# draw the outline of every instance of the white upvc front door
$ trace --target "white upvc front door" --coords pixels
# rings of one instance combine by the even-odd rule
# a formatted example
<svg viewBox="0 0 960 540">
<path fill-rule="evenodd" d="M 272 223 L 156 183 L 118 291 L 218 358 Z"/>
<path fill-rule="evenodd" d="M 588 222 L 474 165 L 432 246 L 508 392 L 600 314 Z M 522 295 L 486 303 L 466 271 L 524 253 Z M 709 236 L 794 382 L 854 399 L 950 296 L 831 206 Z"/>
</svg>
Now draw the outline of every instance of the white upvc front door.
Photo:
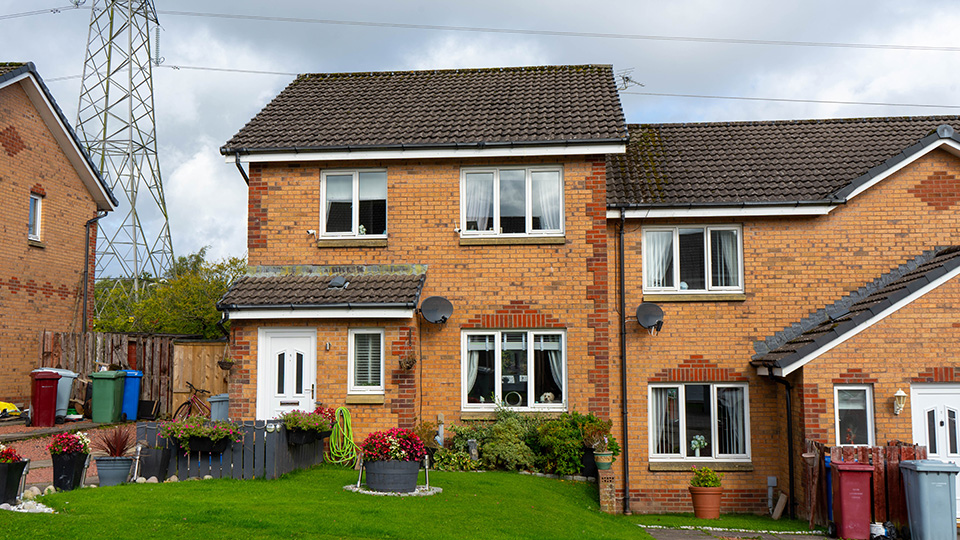
<svg viewBox="0 0 960 540">
<path fill-rule="evenodd" d="M 960 385 L 934 384 L 914 384 L 911 388 L 912 421 L 914 443 L 926 445 L 928 458 L 960 464 Z M 960 475 L 958 475 L 957 503 L 958 517 L 960 517 Z"/>
<path fill-rule="evenodd" d="M 261 420 L 273 419 L 286 412 L 294 410 L 313 412 L 316 386 L 316 333 L 315 329 L 295 328 L 260 328 L 258 339 L 257 396 L 257 406 L 256 419 Z"/>
</svg>

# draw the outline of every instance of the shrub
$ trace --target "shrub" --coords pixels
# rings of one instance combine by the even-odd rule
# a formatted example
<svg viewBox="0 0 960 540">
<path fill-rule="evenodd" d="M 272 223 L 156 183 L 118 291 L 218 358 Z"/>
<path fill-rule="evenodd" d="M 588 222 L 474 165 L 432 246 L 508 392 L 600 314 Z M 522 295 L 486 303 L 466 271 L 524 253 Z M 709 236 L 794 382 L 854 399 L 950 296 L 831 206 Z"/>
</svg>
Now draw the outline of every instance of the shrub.
<svg viewBox="0 0 960 540">
<path fill-rule="evenodd" d="M 387 461 L 391 460 L 406 461 L 421 461 L 426 453 L 423 443 L 412 430 L 401 428 L 393 428 L 389 430 L 372 432 L 361 445 L 365 461 Z"/>
<path fill-rule="evenodd" d="M 524 431 L 523 427 L 517 418 L 508 418 L 504 420 L 499 419 L 491 428 L 491 433 L 489 439 L 483 447 L 481 457 L 485 467 L 494 469 L 521 470 L 532 468 L 534 461 L 534 454 L 522 438 Z"/>
<path fill-rule="evenodd" d="M 482 448 L 490 438 L 492 426 L 491 424 L 477 423 L 472 423 L 467 425 L 454 425 L 450 426 L 450 430 L 453 434 L 451 441 L 451 448 L 455 451 L 468 453 L 469 449 L 468 440 L 473 439 L 477 441 L 478 447 Z"/>
<path fill-rule="evenodd" d="M 565 418 L 561 418 L 543 423 L 538 430 L 537 444 L 538 450 L 535 463 L 539 469 L 545 472 L 562 475 L 573 475 L 578 474 L 582 466 L 581 461 L 584 446 L 582 437 L 578 429 Z"/>
<path fill-rule="evenodd" d="M 433 422 L 420 422 L 414 429 L 415 434 L 420 438 L 426 448 L 431 449 L 437 449 L 439 446 L 435 438 L 437 434 L 437 424 Z"/>
<path fill-rule="evenodd" d="M 85 433 L 79 432 L 74 433 L 61 433 L 53 437 L 52 441 L 47 447 L 48 451 L 53 455 L 73 453 L 82 453 L 86 454 L 90 452 L 90 440 Z"/>
<path fill-rule="evenodd" d="M 720 487 L 723 474 L 721 473 L 717 473 L 711 469 L 705 466 L 700 468 L 692 467 L 694 475 L 689 484 L 694 487 Z"/>
<path fill-rule="evenodd" d="M 446 471 L 473 471 L 481 469 L 482 463 L 478 460 L 471 460 L 467 452 L 453 450 L 440 447 L 434 455 L 433 467 L 437 470 Z"/>
<path fill-rule="evenodd" d="M 608 451 L 612 453 L 614 457 L 620 455 L 620 448 L 618 443 L 615 438 L 611 433 L 612 425 L 612 421 L 608 420 L 603 420 L 597 417 L 592 413 L 584 415 L 575 411 L 568 414 L 564 414 L 561 418 L 566 418 L 568 422 L 579 430 L 582 436 L 584 446 L 594 448 L 595 451 Z"/>
</svg>

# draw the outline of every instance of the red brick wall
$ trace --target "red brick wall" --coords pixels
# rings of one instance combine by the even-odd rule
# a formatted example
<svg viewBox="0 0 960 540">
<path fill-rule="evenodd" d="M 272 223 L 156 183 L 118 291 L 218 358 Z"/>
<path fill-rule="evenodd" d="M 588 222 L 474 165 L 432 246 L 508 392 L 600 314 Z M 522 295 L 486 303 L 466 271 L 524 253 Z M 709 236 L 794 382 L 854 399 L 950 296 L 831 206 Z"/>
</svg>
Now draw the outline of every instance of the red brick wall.
<svg viewBox="0 0 960 540">
<path fill-rule="evenodd" d="M 39 335 L 42 330 L 79 331 L 81 326 L 85 235 L 84 222 L 96 215 L 96 205 L 28 97 L 17 83 L 0 89 L 0 367 L 0 400 L 23 405 L 29 400 L 30 390 L 29 372 L 36 367 L 39 357 Z M 30 192 L 42 195 L 41 228 L 41 244 L 29 244 L 27 236 L 28 204 Z"/>
</svg>

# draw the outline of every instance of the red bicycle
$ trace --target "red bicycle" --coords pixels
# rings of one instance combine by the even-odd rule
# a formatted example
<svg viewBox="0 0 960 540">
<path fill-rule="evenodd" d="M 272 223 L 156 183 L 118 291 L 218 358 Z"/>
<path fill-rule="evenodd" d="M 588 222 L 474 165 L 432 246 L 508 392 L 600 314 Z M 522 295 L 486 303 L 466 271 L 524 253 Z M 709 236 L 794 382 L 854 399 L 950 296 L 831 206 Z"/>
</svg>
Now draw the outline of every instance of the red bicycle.
<svg viewBox="0 0 960 540">
<path fill-rule="evenodd" d="M 194 415 L 198 415 L 209 418 L 211 414 L 211 409 L 199 395 L 211 393 L 208 390 L 197 388 L 189 381 L 185 384 L 194 392 L 191 396 L 177 408 L 174 414 L 174 419 L 179 420 Z"/>
</svg>

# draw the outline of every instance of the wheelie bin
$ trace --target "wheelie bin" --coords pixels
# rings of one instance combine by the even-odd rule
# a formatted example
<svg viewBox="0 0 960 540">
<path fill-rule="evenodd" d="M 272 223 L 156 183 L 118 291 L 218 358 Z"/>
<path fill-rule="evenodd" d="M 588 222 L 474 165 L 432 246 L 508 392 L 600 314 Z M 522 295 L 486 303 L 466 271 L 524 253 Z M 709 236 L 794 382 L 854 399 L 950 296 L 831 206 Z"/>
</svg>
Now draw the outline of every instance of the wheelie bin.
<svg viewBox="0 0 960 540">
<path fill-rule="evenodd" d="M 56 417 L 61 418 L 67 416 L 67 411 L 74 381 L 77 377 L 79 373 L 64 369 L 43 367 L 38 369 L 38 371 L 48 371 L 57 373 L 61 376 L 58 383 L 56 410 Z"/>
<path fill-rule="evenodd" d="M 56 417 L 58 383 L 61 377 L 59 374 L 50 371 L 34 370 L 30 375 L 32 380 L 30 417 L 32 426 L 51 427 L 55 425 Z"/>
<path fill-rule="evenodd" d="M 134 421 L 137 419 L 141 382 L 143 375 L 142 371 L 132 370 L 121 370 L 125 375 L 123 387 L 123 394 L 121 414 L 121 419 L 129 421 Z"/>
<path fill-rule="evenodd" d="M 121 371 L 103 371 L 89 374 L 92 380 L 92 421 L 99 423 L 111 423 L 118 422 L 121 416 L 123 396 L 123 385 L 125 373 Z"/>
<path fill-rule="evenodd" d="M 831 463 L 833 488 L 833 515 L 837 529 L 837 537 L 851 540 L 869 540 L 872 505 L 871 477 L 874 469 L 872 465 L 854 462 L 840 462 L 834 461 Z"/>
<path fill-rule="evenodd" d="M 900 462 L 900 468 L 903 477 L 911 538 L 926 540 L 956 540 L 956 476 L 960 471 L 960 467 L 951 463 L 935 460 L 909 460 Z"/>
</svg>

